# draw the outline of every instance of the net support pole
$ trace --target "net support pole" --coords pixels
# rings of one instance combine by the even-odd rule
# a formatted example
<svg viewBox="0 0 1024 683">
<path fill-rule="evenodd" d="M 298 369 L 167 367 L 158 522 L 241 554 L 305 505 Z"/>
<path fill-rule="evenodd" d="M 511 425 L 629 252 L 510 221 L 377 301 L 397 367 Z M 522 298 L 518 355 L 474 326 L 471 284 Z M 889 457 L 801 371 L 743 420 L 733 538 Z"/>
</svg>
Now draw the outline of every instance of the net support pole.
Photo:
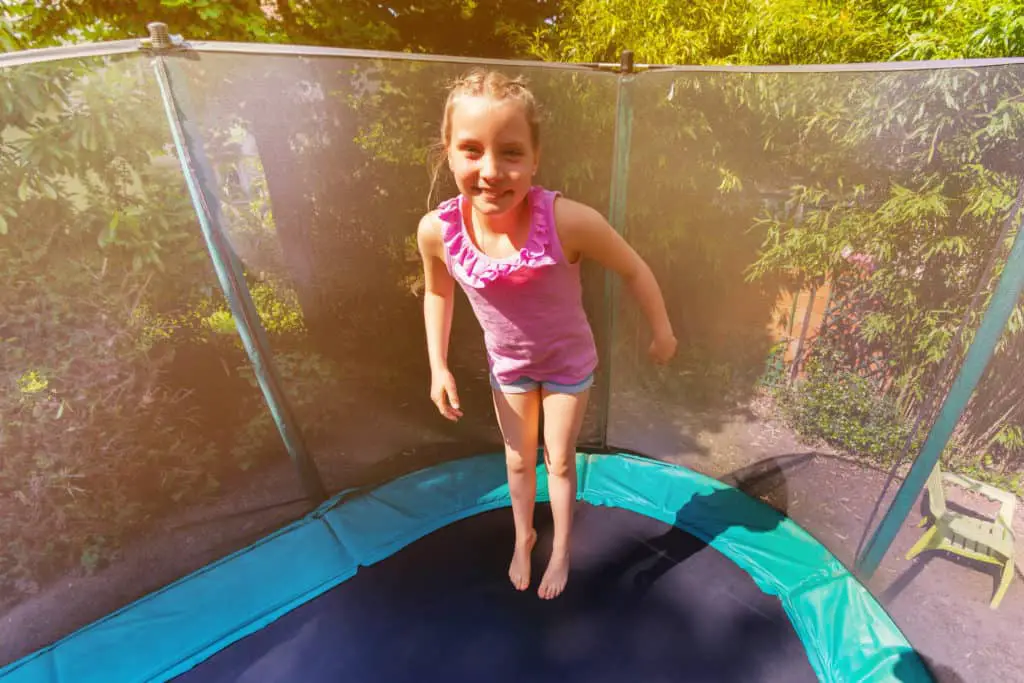
<svg viewBox="0 0 1024 683">
<path fill-rule="evenodd" d="M 1018 223 L 1021 201 L 1024 196 L 1024 181 L 1018 191 L 1018 197 L 1008 219 L 1011 224 L 1018 221 L 1017 230 L 1004 269 L 976 335 L 969 347 L 963 364 L 928 435 L 920 454 L 915 460 L 879 525 L 857 560 L 857 571 L 870 578 L 878 568 L 934 469 L 988 364 L 1024 288 L 1024 237 Z"/>
<path fill-rule="evenodd" d="M 625 50 L 620 57 L 619 72 L 610 191 L 609 222 L 616 231 L 625 237 L 630 152 L 633 122 L 633 108 L 631 94 L 632 82 L 636 73 L 633 51 Z M 613 274 L 605 273 L 605 301 L 606 309 L 605 338 L 606 342 L 602 362 L 607 371 L 608 380 L 604 387 L 599 422 L 600 435 L 602 448 L 608 448 L 608 426 L 611 400 L 612 362 L 616 323 L 617 297 L 616 281 Z"/>
<path fill-rule="evenodd" d="M 268 339 L 245 282 L 243 268 L 227 237 L 217 195 L 213 190 L 215 177 L 196 126 L 188 117 L 190 110 L 188 92 L 183 79 L 166 55 L 176 47 L 164 24 L 149 24 L 150 39 L 143 44 L 154 54 L 153 66 L 177 155 L 217 278 L 228 303 L 244 349 L 251 363 L 260 388 L 288 454 L 296 467 L 306 495 L 317 505 L 327 499 L 326 490 L 314 462 L 307 449 L 294 415 L 282 389 L 282 383 L 273 362 Z"/>
</svg>

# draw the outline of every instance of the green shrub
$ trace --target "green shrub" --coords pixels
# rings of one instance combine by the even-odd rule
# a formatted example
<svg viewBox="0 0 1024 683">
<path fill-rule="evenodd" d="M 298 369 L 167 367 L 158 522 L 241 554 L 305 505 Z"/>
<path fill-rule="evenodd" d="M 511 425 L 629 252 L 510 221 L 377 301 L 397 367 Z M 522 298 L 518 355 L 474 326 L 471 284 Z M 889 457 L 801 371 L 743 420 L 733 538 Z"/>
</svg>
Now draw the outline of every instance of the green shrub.
<svg viewBox="0 0 1024 683">
<path fill-rule="evenodd" d="M 870 380 L 844 368 L 835 356 L 823 351 L 815 354 L 808 362 L 805 376 L 793 386 L 780 390 L 781 405 L 784 415 L 796 431 L 806 438 L 819 439 L 840 450 L 884 464 L 890 463 L 900 454 L 910 429 L 893 400 L 882 393 Z"/>
</svg>

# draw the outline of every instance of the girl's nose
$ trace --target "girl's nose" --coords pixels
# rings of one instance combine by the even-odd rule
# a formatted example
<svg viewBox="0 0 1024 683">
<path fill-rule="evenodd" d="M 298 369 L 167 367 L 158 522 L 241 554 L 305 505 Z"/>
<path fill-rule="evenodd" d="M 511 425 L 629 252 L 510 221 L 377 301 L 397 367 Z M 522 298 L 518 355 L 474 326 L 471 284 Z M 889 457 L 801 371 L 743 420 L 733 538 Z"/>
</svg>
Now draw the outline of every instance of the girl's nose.
<svg viewBox="0 0 1024 683">
<path fill-rule="evenodd" d="M 497 177 L 499 173 L 498 164 L 493 155 L 485 155 L 481 161 L 480 173 L 485 178 L 493 178 Z"/>
</svg>

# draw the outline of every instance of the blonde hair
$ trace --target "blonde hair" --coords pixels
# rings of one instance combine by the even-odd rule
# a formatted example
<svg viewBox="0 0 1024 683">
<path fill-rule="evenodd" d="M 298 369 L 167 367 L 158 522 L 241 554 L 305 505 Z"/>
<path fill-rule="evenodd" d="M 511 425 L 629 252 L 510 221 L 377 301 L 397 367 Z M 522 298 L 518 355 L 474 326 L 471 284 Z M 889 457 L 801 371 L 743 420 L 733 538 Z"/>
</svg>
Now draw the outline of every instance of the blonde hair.
<svg viewBox="0 0 1024 683">
<path fill-rule="evenodd" d="M 431 179 L 428 208 L 433 208 L 432 198 L 439 174 L 446 161 L 448 148 L 451 142 L 451 126 L 452 114 L 459 97 L 467 97 L 486 96 L 499 101 L 513 100 L 521 104 L 530 129 L 531 139 L 534 149 L 540 148 L 540 108 L 533 93 L 529 89 L 525 78 L 521 77 L 511 78 L 500 72 L 477 67 L 450 83 L 441 123 L 440 138 L 432 150 Z"/>
</svg>

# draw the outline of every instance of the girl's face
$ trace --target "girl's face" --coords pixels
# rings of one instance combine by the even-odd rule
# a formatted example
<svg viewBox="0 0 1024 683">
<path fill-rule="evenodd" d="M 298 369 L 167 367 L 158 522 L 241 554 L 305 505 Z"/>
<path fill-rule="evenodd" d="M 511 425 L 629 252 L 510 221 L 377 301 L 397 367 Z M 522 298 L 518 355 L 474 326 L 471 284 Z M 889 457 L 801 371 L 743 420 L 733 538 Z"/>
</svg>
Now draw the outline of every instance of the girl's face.
<svg viewBox="0 0 1024 683">
<path fill-rule="evenodd" d="M 513 100 L 497 100 L 484 96 L 466 96 L 458 99 L 451 110 L 450 142 L 448 148 L 448 163 L 460 192 L 470 199 L 475 210 L 484 215 L 499 215 L 519 206 L 530 190 L 539 160 L 538 150 L 534 149 L 529 125 L 521 104 Z"/>
</svg>

